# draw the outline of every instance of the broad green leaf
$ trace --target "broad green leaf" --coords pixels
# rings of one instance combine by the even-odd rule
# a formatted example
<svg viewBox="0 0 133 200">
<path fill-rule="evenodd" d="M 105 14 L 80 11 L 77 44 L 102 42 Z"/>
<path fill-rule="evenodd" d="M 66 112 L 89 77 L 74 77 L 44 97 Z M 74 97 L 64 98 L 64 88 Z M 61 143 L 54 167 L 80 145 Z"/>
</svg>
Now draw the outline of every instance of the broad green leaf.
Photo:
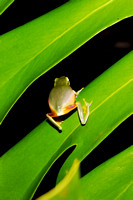
<svg viewBox="0 0 133 200">
<path fill-rule="evenodd" d="M 67 194 L 66 195 L 66 199 L 70 199 L 99 200 L 113 200 L 132 200 L 133 194 L 133 175 L 132 171 L 133 167 L 133 146 L 132 146 L 127 149 L 110 159 L 99 166 L 83 177 L 79 180 L 79 174 L 77 177 L 77 172 L 79 165 L 75 159 L 75 161 L 71 169 L 66 177 L 53 189 L 49 192 L 43 195 L 39 198 L 36 200 L 53 199 L 60 199 L 60 195 L 63 200 L 65 197 L 61 194 Z M 74 187 L 75 191 L 71 190 L 70 189 Z M 66 189 L 69 192 L 65 193 Z M 69 194 L 70 196 L 67 195 Z"/>
<path fill-rule="evenodd" d="M 14 0 L 0 0 L 0 15 L 14 2 Z M 4 23 L 4 22 L 3 21 L 3 23 Z"/>
<path fill-rule="evenodd" d="M 62 181 L 53 189 L 47 193 L 36 199 L 39 200 L 44 200 L 48 199 L 53 200 L 63 200 L 61 199 L 68 200 L 72 200 L 77 199 L 75 200 L 80 200 L 82 199 L 81 196 L 79 180 L 79 161 L 75 159 L 75 160 L 70 170 Z"/>
<path fill-rule="evenodd" d="M 76 112 L 62 123 L 63 130 L 61 134 L 53 127 L 46 120 L 37 127 L 21 141 L 0 158 L 0 199 L 4 200 L 21 199 L 30 200 L 39 183 L 48 170 L 58 157 L 67 149 L 72 146 L 76 145 L 74 150 L 67 160 L 59 176 L 58 181 L 64 177 L 66 171 L 70 169 L 75 158 L 79 159 L 81 161 L 103 140 L 123 121 L 133 113 L 133 63 L 133 51 L 127 55 L 87 86 L 80 94 L 78 100 L 80 100 L 84 97 L 88 102 L 93 99 L 93 103 L 90 108 L 90 116 L 86 125 L 85 126 L 81 126 Z"/>
<path fill-rule="evenodd" d="M 84 0 L 80 1 L 74 0 L 70 0 L 70 1 L 58 8 L 42 16 L 37 19 L 1 36 L 0 37 L 0 123 L 2 121 L 13 105 L 31 83 L 39 77 L 64 58 L 70 54 L 84 43 L 95 35 L 99 32 L 117 22 L 125 18 L 133 15 L 133 0 Z"/>
<path fill-rule="evenodd" d="M 101 165 L 96 168 L 89 173 L 87 175 L 80 179 L 80 185 L 82 190 L 83 198 L 85 200 L 114 200 L 132 200 L 133 198 L 133 146 L 132 146 L 127 149 L 114 157 L 105 162 Z"/>
</svg>

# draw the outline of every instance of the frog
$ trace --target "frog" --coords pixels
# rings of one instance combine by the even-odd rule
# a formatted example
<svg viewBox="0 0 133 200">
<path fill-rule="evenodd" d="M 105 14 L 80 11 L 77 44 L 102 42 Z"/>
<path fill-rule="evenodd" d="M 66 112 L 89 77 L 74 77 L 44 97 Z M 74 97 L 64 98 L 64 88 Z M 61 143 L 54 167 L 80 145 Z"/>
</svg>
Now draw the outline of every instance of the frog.
<svg viewBox="0 0 133 200">
<path fill-rule="evenodd" d="M 61 125 L 62 121 L 58 122 L 60 121 L 55 120 L 55 118 L 62 116 L 77 108 L 80 121 L 82 125 L 85 125 L 88 119 L 89 115 L 89 108 L 92 103 L 92 101 L 89 103 L 88 104 L 84 98 L 83 97 L 84 105 L 84 110 L 83 108 L 80 101 L 77 101 L 76 103 L 76 99 L 79 94 L 84 88 L 82 88 L 78 91 L 76 92 L 71 88 L 69 78 L 65 76 L 62 76 L 58 78 L 55 78 L 54 82 L 54 86 L 50 92 L 49 95 L 48 100 L 48 104 L 51 111 L 51 112 L 46 114 L 46 116 L 50 121 L 53 124 L 61 131 L 62 131 L 62 127 Z M 84 115 L 85 112 L 85 117 Z"/>
</svg>

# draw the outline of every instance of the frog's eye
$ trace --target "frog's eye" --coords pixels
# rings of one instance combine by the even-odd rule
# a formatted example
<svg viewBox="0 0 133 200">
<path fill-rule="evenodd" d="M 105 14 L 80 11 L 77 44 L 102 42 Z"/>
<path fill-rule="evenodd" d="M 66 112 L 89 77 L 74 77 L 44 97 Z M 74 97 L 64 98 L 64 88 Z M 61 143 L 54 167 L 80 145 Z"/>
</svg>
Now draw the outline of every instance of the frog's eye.
<svg viewBox="0 0 133 200">
<path fill-rule="evenodd" d="M 67 77 L 66 76 L 66 81 L 69 82 L 69 78 Z"/>
<path fill-rule="evenodd" d="M 55 83 L 57 83 L 59 78 L 55 78 L 54 82 L 54 86 L 58 85 Z"/>
<path fill-rule="evenodd" d="M 68 77 L 64 77 L 66 78 L 66 85 L 70 85 L 70 82 Z"/>
</svg>

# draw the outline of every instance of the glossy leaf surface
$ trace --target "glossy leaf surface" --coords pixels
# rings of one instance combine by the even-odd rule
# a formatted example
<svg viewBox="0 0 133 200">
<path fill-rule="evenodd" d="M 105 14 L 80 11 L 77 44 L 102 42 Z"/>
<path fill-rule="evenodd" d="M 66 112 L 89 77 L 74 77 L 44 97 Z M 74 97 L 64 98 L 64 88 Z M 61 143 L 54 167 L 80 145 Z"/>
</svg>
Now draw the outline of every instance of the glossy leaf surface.
<svg viewBox="0 0 133 200">
<path fill-rule="evenodd" d="M 77 172 L 79 166 L 77 162 L 75 161 L 68 175 L 52 190 L 39 198 L 37 199 L 39 200 L 50 199 L 60 199 L 60 197 L 64 199 L 64 198 L 68 200 L 71 199 L 77 199 L 90 200 L 92 199 L 97 200 L 101 199 L 102 200 L 113 200 L 111 199 L 117 200 L 121 200 L 125 199 L 132 200 L 133 192 L 133 175 L 132 171 L 133 167 L 133 146 L 132 146 L 127 149 L 110 159 L 99 166 L 80 179 L 79 180 L 79 176 L 76 176 Z M 68 176 L 71 176 L 70 180 L 69 182 Z M 73 186 L 75 190 L 74 192 L 73 190 Z"/>
<path fill-rule="evenodd" d="M 133 146 L 132 146 L 115 156 L 111 159 L 105 162 L 101 165 L 89 173 L 80 180 L 80 184 L 82 189 L 83 199 L 86 200 L 90 199 L 99 200 L 113 200 L 124 200 L 129 199 L 127 200 L 132 200 L 133 194 L 133 175 L 132 171 L 133 167 Z"/>
</svg>

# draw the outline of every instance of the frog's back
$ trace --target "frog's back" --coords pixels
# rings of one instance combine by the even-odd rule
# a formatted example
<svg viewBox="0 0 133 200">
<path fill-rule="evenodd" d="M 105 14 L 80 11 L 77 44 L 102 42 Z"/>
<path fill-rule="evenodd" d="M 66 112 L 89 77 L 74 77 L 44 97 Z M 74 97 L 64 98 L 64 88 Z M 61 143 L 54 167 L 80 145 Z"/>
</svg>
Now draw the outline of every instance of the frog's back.
<svg viewBox="0 0 133 200">
<path fill-rule="evenodd" d="M 61 86 L 57 86 L 52 89 L 49 95 L 49 105 L 51 110 L 59 116 L 65 114 L 64 111 L 67 106 L 74 104 L 76 96 L 75 97 L 75 93 L 69 85 L 63 85 Z"/>
</svg>

